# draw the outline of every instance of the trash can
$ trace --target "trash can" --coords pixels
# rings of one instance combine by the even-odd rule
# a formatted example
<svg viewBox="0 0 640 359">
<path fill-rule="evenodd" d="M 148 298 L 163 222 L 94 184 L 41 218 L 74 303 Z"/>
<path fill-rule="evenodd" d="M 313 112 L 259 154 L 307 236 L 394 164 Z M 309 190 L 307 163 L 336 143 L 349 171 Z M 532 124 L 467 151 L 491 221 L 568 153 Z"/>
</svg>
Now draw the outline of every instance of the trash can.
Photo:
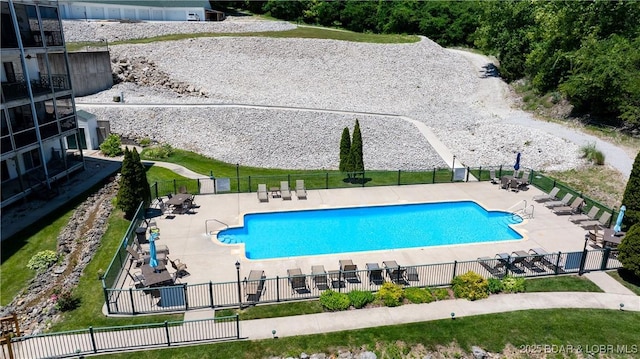
<svg viewBox="0 0 640 359">
<path fill-rule="evenodd" d="M 137 240 L 139 244 L 147 243 L 146 232 L 146 228 L 144 227 L 139 227 L 134 231 L 136 232 Z"/>
</svg>

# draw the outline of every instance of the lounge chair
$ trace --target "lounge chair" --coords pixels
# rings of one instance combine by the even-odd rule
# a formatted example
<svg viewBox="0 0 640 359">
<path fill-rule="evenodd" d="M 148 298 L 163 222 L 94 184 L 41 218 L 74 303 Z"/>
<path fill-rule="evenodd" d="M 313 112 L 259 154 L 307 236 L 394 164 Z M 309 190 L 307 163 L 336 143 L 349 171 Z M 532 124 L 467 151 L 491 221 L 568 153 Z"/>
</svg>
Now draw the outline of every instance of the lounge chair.
<svg viewBox="0 0 640 359">
<path fill-rule="evenodd" d="M 504 262 L 498 261 L 494 258 L 488 257 L 479 257 L 477 260 L 479 264 L 483 267 L 491 274 L 499 278 L 501 278 L 505 273 L 503 270 L 504 266 Z M 496 265 L 492 265 L 493 262 Z"/>
<path fill-rule="evenodd" d="M 495 170 L 493 169 L 492 168 L 489 172 L 490 180 L 492 184 L 498 184 L 500 182 L 500 178 L 496 177 Z"/>
<path fill-rule="evenodd" d="M 150 256 L 148 255 L 141 254 L 130 246 L 125 247 L 127 251 L 131 256 L 131 260 L 133 265 L 135 262 L 135 267 L 139 267 L 139 266 L 144 264 L 148 264 L 150 260 Z M 166 253 L 162 252 L 156 252 L 156 258 L 158 261 L 162 261 L 166 263 Z"/>
<path fill-rule="evenodd" d="M 558 201 L 554 201 L 546 202 L 544 205 L 549 208 L 564 206 L 567 206 L 573 197 L 572 193 L 567 193 L 562 199 Z"/>
<path fill-rule="evenodd" d="M 593 229 L 596 227 L 602 227 L 602 228 L 606 227 L 611 217 L 611 213 L 605 211 L 600 217 L 598 220 L 584 221 L 580 222 L 579 225 L 584 228 L 587 229 Z"/>
<path fill-rule="evenodd" d="M 383 273 L 383 269 L 379 267 L 378 263 L 367 263 L 366 266 L 367 271 L 369 279 L 369 284 L 372 285 L 370 284 L 382 285 L 384 282 Z"/>
<path fill-rule="evenodd" d="M 569 217 L 569 221 L 576 223 L 589 220 L 596 220 L 596 219 L 598 212 L 599 214 L 600 208 L 594 205 L 591 208 L 587 214 L 575 214 Z"/>
<path fill-rule="evenodd" d="M 348 259 L 349 260 L 339 260 L 340 271 L 341 271 L 343 276 L 346 281 L 351 282 L 360 282 L 360 279 L 357 272 L 357 265 L 353 264 L 352 260 Z"/>
<path fill-rule="evenodd" d="M 288 278 L 293 293 L 308 292 L 309 290 L 307 284 L 306 275 L 303 274 L 300 268 L 296 268 L 287 270 Z"/>
<path fill-rule="evenodd" d="M 244 283 L 245 294 L 246 294 L 248 300 L 258 300 L 264 289 L 264 283 L 265 275 L 263 270 L 251 270 L 248 278 L 245 278 Z"/>
<path fill-rule="evenodd" d="M 316 265 L 311 267 L 312 274 L 315 287 L 320 290 L 324 290 L 329 288 L 327 280 L 327 273 L 323 265 Z"/>
<path fill-rule="evenodd" d="M 165 257 L 170 253 L 169 249 L 167 245 L 155 243 L 157 256 L 157 260 L 158 258 L 159 260 L 161 256 L 166 261 Z M 136 240 L 138 239 L 134 239 L 134 243 L 136 246 L 136 250 L 142 254 L 143 255 L 149 255 L 150 253 L 150 244 L 146 243 L 145 244 L 141 244 Z"/>
<path fill-rule="evenodd" d="M 175 279 L 178 279 L 191 274 L 186 270 L 188 266 L 184 263 L 179 260 L 181 259 L 177 259 L 174 261 L 167 257 L 167 258 L 171 264 L 171 265 L 176 272 L 175 273 Z"/>
<path fill-rule="evenodd" d="M 417 267 L 407 267 L 406 270 L 406 276 L 408 281 L 419 281 L 419 277 Z"/>
<path fill-rule="evenodd" d="M 297 198 L 300 199 L 306 199 L 307 197 L 306 189 L 304 184 L 304 180 L 296 180 L 296 187 L 295 189 Z"/>
<path fill-rule="evenodd" d="M 396 261 L 383 261 L 383 265 L 386 269 L 387 274 L 390 280 L 395 283 L 406 283 L 405 272 L 406 274 L 406 268 L 400 267 Z"/>
<path fill-rule="evenodd" d="M 580 211 L 581 208 L 584 203 L 584 199 L 579 197 L 576 197 L 573 201 L 570 206 L 566 206 L 554 207 L 552 210 L 555 214 L 560 215 L 565 215 L 574 214 Z"/>
<path fill-rule="evenodd" d="M 549 260 L 550 255 L 554 257 L 558 254 L 548 253 L 545 249 L 537 247 L 539 248 L 533 248 L 529 250 L 529 254 L 534 255 L 531 261 L 538 262 L 552 270 L 558 273 L 566 273 L 562 268 L 557 267 L 555 263 L 557 258 L 551 258 L 553 262 Z"/>
<path fill-rule="evenodd" d="M 557 200 L 557 194 L 558 194 L 560 190 L 558 187 L 554 187 L 548 194 L 533 196 L 532 200 L 539 202 L 544 202 L 548 201 Z"/>
<path fill-rule="evenodd" d="M 268 200 L 268 194 L 266 184 L 258 184 L 258 186 L 257 195 L 260 202 L 267 202 Z"/>
<path fill-rule="evenodd" d="M 281 181 L 280 184 L 280 193 L 283 200 L 291 200 L 291 190 L 290 192 L 288 181 Z"/>
<path fill-rule="evenodd" d="M 529 253 L 519 250 L 521 251 L 516 251 L 512 252 L 511 257 L 511 264 L 513 265 L 521 263 L 525 263 L 526 261 L 529 257 Z"/>
<path fill-rule="evenodd" d="M 525 260 L 527 253 L 525 252 L 514 252 L 510 255 L 507 253 L 499 253 L 495 256 L 498 261 L 502 263 L 507 268 L 512 271 L 522 271 L 515 265 L 521 263 Z"/>
</svg>

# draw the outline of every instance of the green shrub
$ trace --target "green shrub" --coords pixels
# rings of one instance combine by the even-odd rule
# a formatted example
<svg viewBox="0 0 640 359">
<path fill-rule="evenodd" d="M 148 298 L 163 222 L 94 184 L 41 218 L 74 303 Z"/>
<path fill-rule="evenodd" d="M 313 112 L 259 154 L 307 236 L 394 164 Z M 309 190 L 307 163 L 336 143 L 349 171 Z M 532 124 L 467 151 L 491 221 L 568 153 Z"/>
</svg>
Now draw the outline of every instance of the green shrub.
<svg viewBox="0 0 640 359">
<path fill-rule="evenodd" d="M 412 303 L 417 303 L 415 304 L 424 303 L 429 303 L 434 301 L 435 299 L 431 292 L 428 289 L 422 288 L 409 287 L 411 288 L 405 288 L 404 293 L 404 297 Z"/>
<path fill-rule="evenodd" d="M 72 310 L 78 307 L 79 303 L 80 303 L 80 299 L 72 294 L 69 290 L 62 292 L 58 290 L 54 290 L 54 294 L 52 298 L 56 302 L 54 307 L 58 310 L 63 312 Z"/>
<path fill-rule="evenodd" d="M 627 231 L 624 239 L 618 247 L 619 251 L 618 259 L 619 259 L 625 269 L 632 273 L 637 277 L 640 278 L 640 223 L 636 223 Z"/>
<path fill-rule="evenodd" d="M 119 136 L 115 134 L 110 134 L 104 141 L 100 146 L 100 149 L 105 156 L 110 157 L 114 157 L 122 155 L 123 151 L 121 147 L 121 141 Z"/>
<path fill-rule="evenodd" d="M 489 278 L 487 282 L 488 282 L 488 291 L 493 294 L 502 292 L 504 290 L 504 286 L 502 281 L 500 279 L 496 278 Z"/>
<path fill-rule="evenodd" d="M 348 309 L 350 305 L 350 300 L 347 294 L 341 293 L 336 292 L 332 290 L 325 290 L 320 296 L 320 302 L 324 308 L 330 311 L 339 311 Z"/>
<path fill-rule="evenodd" d="M 488 281 L 478 274 L 472 271 L 470 271 L 462 275 L 454 277 L 452 281 L 452 288 L 457 298 L 465 298 L 473 301 L 474 300 L 480 299 L 488 297 Z"/>
<path fill-rule="evenodd" d="M 45 250 L 37 253 L 31 257 L 27 265 L 28 268 L 34 270 L 38 272 L 43 271 L 50 267 L 58 261 L 59 257 L 57 253 L 51 250 Z"/>
<path fill-rule="evenodd" d="M 510 276 L 507 276 L 502 279 L 503 291 L 507 293 L 515 293 L 524 292 L 526 288 L 526 283 L 525 278 L 514 277 Z"/>
<path fill-rule="evenodd" d="M 392 307 L 398 306 L 402 303 L 403 295 L 403 291 L 402 287 L 396 284 L 390 282 L 386 282 L 380 288 L 376 295 L 376 299 L 382 302 L 385 306 Z"/>
<path fill-rule="evenodd" d="M 443 300 L 450 299 L 450 295 L 448 290 L 445 288 L 435 288 L 437 289 L 433 290 L 433 294 L 437 300 Z"/>
<path fill-rule="evenodd" d="M 604 165 L 605 156 L 602 152 L 596 149 L 596 143 L 591 143 L 581 147 L 580 150 L 582 154 L 582 158 L 584 158 L 593 163 L 597 165 Z"/>
<path fill-rule="evenodd" d="M 169 157 L 173 154 L 174 150 L 172 146 L 168 144 L 163 144 L 165 145 L 161 145 L 152 147 L 145 149 L 144 154 L 147 158 L 158 159 L 164 159 Z"/>
<path fill-rule="evenodd" d="M 373 293 L 366 291 L 355 290 L 348 293 L 347 295 L 349 299 L 351 304 L 354 308 L 359 309 L 374 301 L 375 297 Z"/>
<path fill-rule="evenodd" d="M 149 146 L 151 143 L 151 139 L 147 137 L 144 138 L 139 140 L 139 145 L 144 148 Z"/>
</svg>

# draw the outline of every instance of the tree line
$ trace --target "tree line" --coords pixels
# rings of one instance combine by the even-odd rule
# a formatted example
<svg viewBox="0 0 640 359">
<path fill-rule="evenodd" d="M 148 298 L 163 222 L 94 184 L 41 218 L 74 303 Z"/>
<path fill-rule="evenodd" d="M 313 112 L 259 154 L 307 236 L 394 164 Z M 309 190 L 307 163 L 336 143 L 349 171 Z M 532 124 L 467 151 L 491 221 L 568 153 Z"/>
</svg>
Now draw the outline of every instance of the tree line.
<svg viewBox="0 0 640 359">
<path fill-rule="evenodd" d="M 462 46 L 476 48 L 499 59 L 501 76 L 509 82 L 525 78 L 540 95 L 551 94 L 553 98 L 566 98 L 573 106 L 576 115 L 589 115 L 594 122 L 636 132 L 640 129 L 640 20 L 640 2 L 599 0 L 558 2 L 529 0 L 493 1 L 419 1 L 415 0 L 383 1 L 337 0 L 332 1 L 312 0 L 282 1 L 271 0 L 267 1 L 251 1 L 211 2 L 214 4 L 245 9 L 258 14 L 268 14 L 279 19 L 340 28 L 360 32 L 385 33 L 401 33 L 423 35 L 443 46 Z"/>
</svg>

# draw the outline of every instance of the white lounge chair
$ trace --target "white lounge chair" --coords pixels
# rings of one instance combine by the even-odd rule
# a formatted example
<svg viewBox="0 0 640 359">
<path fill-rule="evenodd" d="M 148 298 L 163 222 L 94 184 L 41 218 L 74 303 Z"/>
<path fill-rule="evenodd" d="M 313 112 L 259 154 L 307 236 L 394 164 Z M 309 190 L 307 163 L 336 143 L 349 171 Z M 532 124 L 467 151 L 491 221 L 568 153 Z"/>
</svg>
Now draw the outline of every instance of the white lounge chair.
<svg viewBox="0 0 640 359">
<path fill-rule="evenodd" d="M 306 199 L 307 197 L 306 189 L 304 184 L 304 180 L 296 180 L 296 187 L 295 189 L 297 198 L 300 199 Z"/>
<path fill-rule="evenodd" d="M 567 206 L 573 197 L 572 193 L 567 193 L 562 199 L 558 201 L 554 201 L 546 202 L 544 205 L 549 208 L 564 206 Z"/>
<path fill-rule="evenodd" d="M 541 202 L 556 200 L 558 199 L 557 196 L 560 190 L 558 187 L 554 187 L 548 194 L 539 195 L 535 196 L 532 198 L 534 201 Z"/>
<path fill-rule="evenodd" d="M 576 223 L 589 220 L 596 220 L 597 215 L 600 210 L 600 208 L 594 205 L 591 208 L 587 214 L 576 214 L 569 217 L 569 221 Z"/>
<path fill-rule="evenodd" d="M 258 184 L 258 186 L 257 195 L 260 202 L 264 202 L 268 201 L 268 194 L 266 184 Z"/>
<path fill-rule="evenodd" d="M 281 181 L 280 184 L 280 193 L 283 200 L 291 200 L 291 190 L 290 192 L 288 181 Z"/>
</svg>

